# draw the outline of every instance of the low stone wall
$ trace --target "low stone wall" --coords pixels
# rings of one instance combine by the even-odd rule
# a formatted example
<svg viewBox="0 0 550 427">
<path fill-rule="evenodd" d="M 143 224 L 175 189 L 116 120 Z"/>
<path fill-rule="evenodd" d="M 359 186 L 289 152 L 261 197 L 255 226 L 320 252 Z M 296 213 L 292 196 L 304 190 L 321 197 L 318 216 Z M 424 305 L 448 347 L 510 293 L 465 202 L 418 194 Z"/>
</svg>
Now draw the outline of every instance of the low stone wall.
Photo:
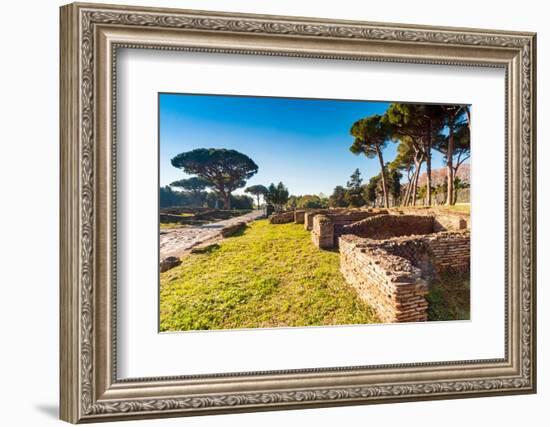
<svg viewBox="0 0 550 427">
<path fill-rule="evenodd" d="M 419 235 L 429 234 L 434 232 L 434 217 L 425 215 L 376 215 L 348 225 L 343 226 L 340 232 L 341 235 L 350 234 L 362 237 L 380 240 L 398 236 Z"/>
<path fill-rule="evenodd" d="M 435 214 L 434 231 L 457 230 L 462 230 L 470 227 L 470 216 L 467 214 L 454 213 L 448 212 L 450 213 L 439 213 Z"/>
<path fill-rule="evenodd" d="M 331 208 L 329 209 L 316 209 L 306 210 L 304 216 L 304 228 L 311 232 L 313 225 L 313 221 L 316 215 L 327 215 L 344 214 L 350 212 L 371 211 L 371 209 L 367 210 L 358 209 L 338 208 Z"/>
<path fill-rule="evenodd" d="M 222 236 L 225 238 L 225 237 L 229 237 L 239 232 L 245 228 L 246 228 L 246 223 L 244 222 L 238 222 L 238 223 L 224 227 L 221 231 Z"/>
<path fill-rule="evenodd" d="M 328 213 L 331 211 L 328 209 L 312 209 L 314 210 L 309 210 L 304 213 L 304 228 L 309 231 L 311 231 L 313 227 L 313 221 L 316 215 L 320 215 L 323 214 Z"/>
<path fill-rule="evenodd" d="M 289 223 L 294 221 L 294 211 L 289 211 L 285 212 L 277 213 L 272 214 L 269 218 L 270 223 L 273 224 L 280 224 Z"/>
<path fill-rule="evenodd" d="M 430 253 L 431 258 L 437 274 L 448 273 L 469 273 L 470 269 L 470 230 L 466 230 L 459 232 L 446 232 L 428 236 L 423 239 L 426 240 Z"/>
<path fill-rule="evenodd" d="M 169 207 L 161 207 L 160 210 L 161 214 L 168 214 L 179 215 L 183 213 L 189 213 L 194 214 L 206 211 L 211 210 L 211 208 L 203 207 L 196 207 L 190 208 L 192 207 L 176 206 L 171 206 Z"/>
<path fill-rule="evenodd" d="M 427 282 L 421 277 L 421 270 L 404 258 L 389 254 L 385 251 L 364 244 L 366 239 L 351 235 L 345 235 L 339 238 L 340 256 L 340 269 L 347 282 L 356 290 L 358 296 L 374 308 L 380 319 L 384 322 L 411 322 L 426 321 L 428 304 L 425 297 L 428 292 Z"/>
<path fill-rule="evenodd" d="M 297 224 L 304 224 L 305 218 L 306 210 L 297 210 L 295 211 L 294 212 L 294 222 Z"/>
<path fill-rule="evenodd" d="M 470 215 L 466 213 L 449 211 L 445 210 L 445 208 L 434 209 L 430 207 L 402 207 L 397 210 L 403 214 L 422 215 L 432 216 L 435 218 L 434 227 L 435 232 L 451 230 L 462 230 L 470 227 Z"/>
<path fill-rule="evenodd" d="M 415 266 L 421 269 L 424 278 L 431 280 L 444 273 L 467 273 L 470 269 L 470 233 L 467 229 L 463 231 L 455 231 L 435 233 L 423 236 L 416 236 L 398 237 L 380 242 L 370 243 L 370 245 L 376 245 L 376 247 L 386 251 L 391 254 L 402 257 L 408 260 Z"/>
<path fill-rule="evenodd" d="M 322 214 L 316 214 L 313 218 L 313 224 L 311 232 L 312 242 L 318 247 L 324 249 L 336 247 L 338 243 L 338 239 L 346 225 L 352 224 L 362 220 L 376 216 L 385 216 L 385 211 L 358 210 L 343 212 L 329 212 Z"/>
<path fill-rule="evenodd" d="M 159 216 L 160 223 L 168 224 L 171 223 L 185 224 L 189 222 L 189 218 L 175 214 L 172 214 L 160 213 Z"/>
<path fill-rule="evenodd" d="M 319 214 L 314 217 L 312 229 L 311 234 L 312 241 L 316 247 L 324 249 L 332 248 L 334 245 L 334 238 L 333 225 L 329 217 L 326 215 Z"/>
<path fill-rule="evenodd" d="M 389 322 L 420 321 L 427 320 L 427 302 L 424 297 L 428 289 L 428 284 L 440 274 L 451 272 L 469 273 L 470 267 L 470 230 L 463 230 L 393 238 L 381 241 L 348 234 L 339 237 L 340 255 L 340 268 L 348 283 L 355 288 L 359 296 L 375 309 L 382 320 Z"/>
</svg>

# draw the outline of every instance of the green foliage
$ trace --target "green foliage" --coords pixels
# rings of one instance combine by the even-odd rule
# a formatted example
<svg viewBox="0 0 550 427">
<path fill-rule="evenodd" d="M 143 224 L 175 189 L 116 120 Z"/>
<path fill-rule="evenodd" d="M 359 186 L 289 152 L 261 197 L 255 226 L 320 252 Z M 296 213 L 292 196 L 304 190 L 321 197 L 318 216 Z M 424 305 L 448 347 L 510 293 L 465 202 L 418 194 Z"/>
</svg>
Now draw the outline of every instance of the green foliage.
<svg viewBox="0 0 550 427">
<path fill-rule="evenodd" d="M 400 200 L 401 194 L 401 181 L 402 175 L 400 171 L 396 168 L 388 167 L 388 172 L 389 190 L 393 200 L 396 202 Z"/>
<path fill-rule="evenodd" d="M 381 180 L 381 176 L 379 173 L 378 175 L 371 177 L 368 183 L 364 188 L 364 198 L 369 204 L 374 205 L 377 199 L 377 190 Z"/>
<path fill-rule="evenodd" d="M 273 182 L 269 185 L 268 190 L 264 197 L 267 203 L 271 204 L 275 209 L 276 211 L 280 211 L 289 200 L 289 193 L 287 187 L 280 181 L 276 186 Z"/>
<path fill-rule="evenodd" d="M 394 160 L 390 163 L 389 168 L 394 169 L 406 171 L 410 171 L 414 166 L 414 162 L 416 154 L 413 143 L 411 138 L 406 136 L 402 136 L 397 139 L 399 142 L 397 149 L 397 154 Z"/>
<path fill-rule="evenodd" d="M 269 191 L 268 190 L 265 186 L 261 185 L 252 185 L 254 186 L 247 187 L 244 191 L 253 195 L 263 195 L 267 193 Z"/>
<path fill-rule="evenodd" d="M 348 206 L 348 202 L 346 199 L 346 189 L 342 186 L 336 186 L 332 194 L 329 198 L 328 205 L 331 207 L 346 207 Z"/>
<path fill-rule="evenodd" d="M 164 187 L 160 187 L 159 192 L 159 203 L 160 207 L 183 206 L 189 206 L 191 202 L 189 195 L 182 192 L 177 192 L 173 190 L 169 185 Z"/>
<path fill-rule="evenodd" d="M 428 302 L 428 320 L 433 321 L 462 320 L 470 320 L 470 280 L 468 276 L 446 274 L 430 285 L 430 290 L 426 298 Z"/>
<path fill-rule="evenodd" d="M 244 195 L 230 195 L 230 205 L 232 209 L 242 210 L 243 209 L 250 210 L 254 209 L 253 200 L 251 197 Z M 224 201 L 218 194 L 213 192 L 209 192 L 206 197 L 206 201 L 205 202 L 207 207 L 212 208 L 218 209 L 224 206 Z"/>
<path fill-rule="evenodd" d="M 318 195 L 304 195 L 298 197 L 296 207 L 303 209 L 310 209 L 324 208 L 328 207 L 328 200 L 326 197 L 322 197 Z"/>
<path fill-rule="evenodd" d="M 364 154 L 369 158 L 373 158 L 379 155 L 380 152 L 384 150 L 391 134 L 391 128 L 381 115 L 374 115 L 355 121 L 350 130 L 350 134 L 354 137 L 354 141 L 350 148 L 350 151 L 355 154 Z"/>
<path fill-rule="evenodd" d="M 241 236 L 224 239 L 219 246 L 200 254 L 192 254 L 186 257 L 181 265 L 161 274 L 160 307 L 160 331 L 202 330 L 213 329 L 287 327 L 375 323 L 379 322 L 372 309 L 357 297 L 339 272 L 339 256 L 337 252 L 322 251 L 311 245 L 310 234 L 302 225 L 292 223 L 272 226 L 265 219 L 251 224 Z"/>
<path fill-rule="evenodd" d="M 347 186 L 346 190 L 345 199 L 348 205 L 352 207 L 359 207 L 364 205 L 365 203 L 363 196 L 362 180 L 360 171 L 357 168 L 350 177 L 350 179 L 345 186 Z"/>
<path fill-rule="evenodd" d="M 171 159 L 171 163 L 174 167 L 182 169 L 186 174 L 196 175 L 200 178 L 208 182 L 211 187 L 215 189 L 223 200 L 225 210 L 230 208 L 230 198 L 231 192 L 238 188 L 244 187 L 247 179 L 253 176 L 258 170 L 258 166 L 247 156 L 235 150 L 223 149 L 209 149 L 201 148 L 187 152 L 181 153 Z"/>
<path fill-rule="evenodd" d="M 440 105 L 428 104 L 411 104 L 391 103 L 382 120 L 389 128 L 392 138 L 398 138 L 404 136 L 411 138 L 411 140 L 418 143 L 421 139 L 423 144 L 425 144 L 441 131 L 445 123 L 445 112 Z"/>
<path fill-rule="evenodd" d="M 171 183 L 170 186 L 174 187 L 178 187 L 188 191 L 196 192 L 200 192 L 211 185 L 207 180 L 197 177 L 190 177 L 192 178 L 178 180 Z"/>
<path fill-rule="evenodd" d="M 265 196 L 268 191 L 268 190 L 265 186 L 261 185 L 255 185 L 248 187 L 244 190 L 245 192 L 253 195 L 256 196 L 257 200 L 257 207 L 259 210 L 260 206 L 260 202 L 259 200 L 260 196 Z"/>
<path fill-rule="evenodd" d="M 187 190 L 179 193 L 186 196 L 185 202 L 180 204 L 180 206 L 198 207 L 203 207 L 205 204 L 207 196 L 207 193 L 203 190 L 210 185 L 208 181 L 198 177 L 192 177 L 188 179 L 182 179 L 171 183 L 169 187 L 175 187 Z"/>
</svg>

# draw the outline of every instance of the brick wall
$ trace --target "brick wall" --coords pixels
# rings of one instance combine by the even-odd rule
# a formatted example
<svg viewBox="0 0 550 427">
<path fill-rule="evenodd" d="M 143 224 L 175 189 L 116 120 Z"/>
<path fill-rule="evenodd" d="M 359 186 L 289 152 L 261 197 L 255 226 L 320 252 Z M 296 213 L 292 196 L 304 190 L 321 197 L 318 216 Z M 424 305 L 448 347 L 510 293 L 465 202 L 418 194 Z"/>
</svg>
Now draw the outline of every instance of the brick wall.
<svg viewBox="0 0 550 427">
<path fill-rule="evenodd" d="M 425 297 L 428 291 L 427 283 L 421 276 L 421 270 L 404 258 L 389 254 L 385 251 L 364 245 L 364 239 L 351 235 L 345 235 L 339 238 L 341 272 L 346 280 L 355 290 L 360 298 L 364 300 L 375 309 L 380 319 L 384 322 L 405 322 L 426 321 L 428 304 Z"/>
<path fill-rule="evenodd" d="M 334 247 L 334 240 L 333 225 L 330 219 L 327 215 L 317 214 L 314 218 L 313 222 L 313 226 L 311 234 L 312 241 L 316 247 L 326 249 Z"/>
<path fill-rule="evenodd" d="M 330 208 L 328 209 L 314 209 L 306 210 L 304 216 L 304 228 L 310 231 L 312 230 L 314 217 L 321 214 L 323 215 L 327 215 L 344 214 L 350 212 L 370 211 L 371 210 L 361 209 L 335 208 Z"/>
<path fill-rule="evenodd" d="M 287 212 L 275 213 L 270 216 L 269 220 L 271 224 L 278 224 L 289 223 L 294 221 L 294 211 L 289 211 Z"/>
<path fill-rule="evenodd" d="M 415 266 L 421 269 L 424 277 L 429 280 L 434 279 L 437 275 L 445 273 L 467 273 L 470 269 L 470 233 L 468 229 L 463 231 L 455 231 L 435 233 L 423 236 L 418 236 L 398 237 L 380 242 L 373 242 L 368 244 L 384 250 L 391 254 L 402 257 L 408 260 Z"/>
<path fill-rule="evenodd" d="M 425 215 L 376 215 L 343 227 L 340 231 L 340 235 L 351 234 L 361 237 L 376 239 L 386 239 L 397 236 L 418 235 L 428 234 L 434 232 L 434 217 Z"/>
<path fill-rule="evenodd" d="M 311 232 L 312 240 L 317 247 L 324 249 L 328 249 L 337 246 L 338 242 L 338 238 L 342 233 L 342 229 L 347 225 L 355 223 L 366 218 L 382 215 L 386 211 L 354 210 L 345 212 L 329 212 L 322 214 L 316 214 L 313 218 L 313 224 Z"/>
<path fill-rule="evenodd" d="M 346 280 L 357 292 L 359 296 L 375 309 L 380 318 L 385 322 L 426 321 L 428 304 L 425 298 L 430 282 L 440 274 L 450 272 L 468 273 L 470 269 L 470 230 L 463 230 L 393 238 L 382 241 L 370 239 L 348 234 L 339 237 L 340 257 L 340 269 Z"/>
<path fill-rule="evenodd" d="M 405 214 L 424 215 L 432 216 L 435 218 L 434 229 L 435 232 L 450 230 L 462 230 L 470 227 L 470 215 L 466 213 L 448 211 L 443 208 L 435 209 L 428 207 L 417 207 L 413 208 L 409 207 L 400 207 L 398 211 Z"/>
<path fill-rule="evenodd" d="M 304 213 L 304 228 L 307 230 L 311 231 L 313 227 L 313 222 L 314 218 L 316 215 L 329 213 L 330 209 L 312 209 L 314 210 L 309 210 Z"/>
<path fill-rule="evenodd" d="M 297 224 L 304 224 L 305 219 L 305 215 L 306 211 L 304 210 L 297 210 L 295 211 L 294 212 L 294 222 Z"/>
</svg>

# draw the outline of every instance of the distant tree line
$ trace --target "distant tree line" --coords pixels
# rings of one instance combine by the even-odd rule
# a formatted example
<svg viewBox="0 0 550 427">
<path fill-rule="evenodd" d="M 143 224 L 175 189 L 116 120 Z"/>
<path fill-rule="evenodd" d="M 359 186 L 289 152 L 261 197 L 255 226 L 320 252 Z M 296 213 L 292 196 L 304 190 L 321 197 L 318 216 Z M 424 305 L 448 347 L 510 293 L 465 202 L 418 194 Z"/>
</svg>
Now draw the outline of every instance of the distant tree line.
<svg viewBox="0 0 550 427">
<path fill-rule="evenodd" d="M 377 186 L 372 182 L 370 197 L 371 199 L 376 188 L 380 188 L 384 206 L 388 206 L 391 193 L 397 193 L 392 187 L 391 174 L 397 172 L 406 174 L 407 182 L 404 195 L 399 194 L 400 205 L 416 205 L 418 197 L 422 197 L 427 205 L 432 205 L 432 195 L 435 190 L 432 184 L 432 153 L 434 149 L 444 155 L 447 178 L 444 189 L 446 193 L 445 204 L 451 205 L 456 202 L 456 176 L 458 168 L 470 157 L 470 107 L 465 105 L 437 105 L 392 103 L 383 115 L 376 114 L 358 120 L 350 127 L 350 134 L 354 139 L 349 151 L 357 155 L 362 154 L 369 158 L 376 158 L 379 164 L 380 172 Z M 396 159 L 386 164 L 382 154 L 388 143 L 398 143 Z M 418 180 L 423 165 L 425 165 L 427 179 L 423 190 L 418 189 Z"/>
<path fill-rule="evenodd" d="M 165 207 L 178 206 L 193 208 L 201 208 L 222 209 L 224 205 L 224 200 L 218 196 L 219 195 L 212 191 L 207 192 L 203 191 L 197 193 L 188 191 L 176 191 L 170 186 L 165 186 L 160 188 L 159 197 L 159 204 L 161 208 Z M 250 197 L 246 195 L 230 195 L 230 205 L 232 209 L 244 209 L 248 210 L 254 208 L 254 200 Z"/>
</svg>

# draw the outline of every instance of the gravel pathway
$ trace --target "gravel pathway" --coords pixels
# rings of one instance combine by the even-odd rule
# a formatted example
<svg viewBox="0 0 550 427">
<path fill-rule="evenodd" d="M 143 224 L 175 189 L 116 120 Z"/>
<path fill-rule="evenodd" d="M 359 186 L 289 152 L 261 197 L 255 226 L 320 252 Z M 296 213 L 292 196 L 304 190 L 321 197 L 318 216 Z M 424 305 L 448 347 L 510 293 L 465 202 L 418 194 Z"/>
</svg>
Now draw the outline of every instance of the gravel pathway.
<svg viewBox="0 0 550 427">
<path fill-rule="evenodd" d="M 195 246 L 210 240 L 221 238 L 221 231 L 224 227 L 235 224 L 239 222 L 244 222 L 248 223 L 260 218 L 264 215 L 264 210 L 255 210 L 247 214 L 225 220 L 220 221 L 198 226 L 187 226 L 180 228 L 160 230 L 160 261 L 169 256 L 180 257 Z"/>
</svg>

